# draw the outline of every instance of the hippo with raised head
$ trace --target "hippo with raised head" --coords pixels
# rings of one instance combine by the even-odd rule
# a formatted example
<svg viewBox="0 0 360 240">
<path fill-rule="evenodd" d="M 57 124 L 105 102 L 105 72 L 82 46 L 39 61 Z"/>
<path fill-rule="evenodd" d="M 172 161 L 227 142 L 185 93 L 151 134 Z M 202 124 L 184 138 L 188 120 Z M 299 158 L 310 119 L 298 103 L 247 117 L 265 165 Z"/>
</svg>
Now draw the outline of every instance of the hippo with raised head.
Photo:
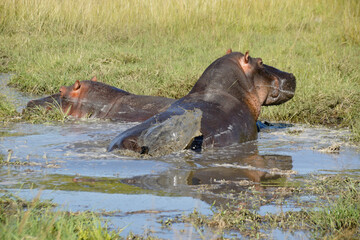
<svg viewBox="0 0 360 240">
<path fill-rule="evenodd" d="M 85 116 L 95 118 L 108 119 L 120 121 L 135 122 L 141 122 L 164 110 L 176 100 L 163 97 L 153 96 L 136 95 L 103 83 L 97 81 L 95 77 L 90 80 L 80 81 L 77 80 L 72 86 L 62 86 L 60 89 L 60 93 L 39 99 L 30 101 L 27 105 L 28 109 L 37 106 L 41 106 L 51 108 L 53 104 L 58 104 L 67 115 L 80 118 Z"/>
<path fill-rule="evenodd" d="M 231 52 L 214 61 L 205 71 L 188 94 L 175 102 L 167 109 L 142 123 L 127 130 L 117 136 L 109 145 L 108 152 L 117 149 L 127 149 L 141 153 L 148 153 L 152 155 L 161 155 L 187 148 L 203 149 L 213 147 L 218 147 L 257 139 L 257 131 L 256 122 L 260 113 L 261 106 L 282 104 L 294 96 L 296 81 L 293 74 L 281 71 L 273 67 L 263 64 L 262 58 L 251 58 L 248 53 Z M 149 143 L 153 146 L 160 146 L 153 150 L 143 143 Z M 179 121 L 189 120 L 183 127 Z M 185 142 L 177 143 L 180 139 Z M 190 117 L 194 121 L 189 121 Z M 178 126 L 173 128 L 170 126 Z"/>
</svg>

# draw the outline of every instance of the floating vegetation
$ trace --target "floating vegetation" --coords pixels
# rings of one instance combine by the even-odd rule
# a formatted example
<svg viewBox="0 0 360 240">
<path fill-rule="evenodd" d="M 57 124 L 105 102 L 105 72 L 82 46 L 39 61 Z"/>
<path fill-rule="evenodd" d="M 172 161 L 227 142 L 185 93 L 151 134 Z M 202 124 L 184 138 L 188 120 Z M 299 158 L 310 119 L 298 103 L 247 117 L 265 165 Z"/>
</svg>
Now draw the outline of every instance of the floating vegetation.
<svg viewBox="0 0 360 240">
<path fill-rule="evenodd" d="M 26 161 L 14 160 L 12 160 L 13 149 L 9 149 L 7 159 L 5 160 L 3 155 L 0 155 L 0 167 L 1 165 L 10 166 L 39 166 L 45 168 L 57 168 L 61 167 L 54 161 L 49 162 L 46 160 L 46 156 L 45 154 L 43 158 L 47 161 L 43 162 L 38 162 L 30 161 L 30 156 L 28 155 L 26 159 Z"/>
<path fill-rule="evenodd" d="M 288 129 L 287 134 L 294 135 L 299 135 L 304 132 L 302 131 L 304 130 L 296 129 L 294 130 L 289 130 Z"/>
<path fill-rule="evenodd" d="M 318 151 L 326 153 L 339 153 L 340 151 L 340 144 L 335 143 L 335 144 L 332 145 L 328 147 L 319 149 Z"/>
</svg>

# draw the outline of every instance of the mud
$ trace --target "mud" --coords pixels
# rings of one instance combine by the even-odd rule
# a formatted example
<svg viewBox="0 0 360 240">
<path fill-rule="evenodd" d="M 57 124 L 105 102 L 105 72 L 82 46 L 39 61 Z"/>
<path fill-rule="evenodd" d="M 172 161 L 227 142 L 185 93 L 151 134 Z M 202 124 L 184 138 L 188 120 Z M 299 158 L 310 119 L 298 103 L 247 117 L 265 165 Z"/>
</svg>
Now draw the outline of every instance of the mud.
<svg viewBox="0 0 360 240">
<path fill-rule="evenodd" d="M 176 152 L 186 148 L 193 141 L 189 141 L 189 139 L 193 140 L 195 137 L 202 135 L 200 131 L 202 114 L 201 110 L 197 109 L 193 111 L 186 111 L 181 115 L 175 115 L 163 122 L 152 126 L 140 135 L 138 141 L 140 145 L 148 149 L 147 153 L 152 156 L 161 156 Z M 174 129 L 182 129 L 182 131 L 177 132 L 171 131 Z"/>
</svg>

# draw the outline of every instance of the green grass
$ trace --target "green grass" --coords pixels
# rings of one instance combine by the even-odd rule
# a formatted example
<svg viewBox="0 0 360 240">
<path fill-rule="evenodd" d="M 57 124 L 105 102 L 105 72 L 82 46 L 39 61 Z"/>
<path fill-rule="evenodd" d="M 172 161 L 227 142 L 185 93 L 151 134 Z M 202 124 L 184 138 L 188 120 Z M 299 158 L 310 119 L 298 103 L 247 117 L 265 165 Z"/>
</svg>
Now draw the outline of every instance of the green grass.
<svg viewBox="0 0 360 240">
<path fill-rule="evenodd" d="M 84 80 L 96 75 L 99 80 L 138 94 L 158 95 L 179 98 L 187 93 L 207 66 L 217 58 L 223 55 L 228 48 L 243 52 L 249 49 L 252 56 L 262 57 L 264 62 L 283 70 L 294 73 L 297 78 L 297 90 L 293 100 L 280 106 L 264 108 L 262 115 L 263 119 L 330 125 L 353 128 L 354 140 L 360 140 L 360 69 L 360 2 L 356 0 L 317 0 L 313 1 L 303 0 L 233 1 L 229 0 L 217 1 L 194 0 L 172 1 L 107 0 L 100 3 L 94 0 L 78 0 L 18 1 L 2 0 L 0 7 L 0 72 L 16 72 L 10 84 L 23 91 L 38 93 L 56 93 L 61 85 L 71 85 L 76 79 Z"/>
<path fill-rule="evenodd" d="M 119 232 L 106 229 L 106 225 L 103 227 L 101 223 L 101 219 L 93 213 L 86 212 L 80 213 L 54 211 L 54 205 L 50 202 L 41 202 L 36 198 L 30 202 L 11 195 L 2 195 L 0 198 L 0 238 L 5 240 L 16 239 L 87 239 L 120 239 Z"/>
<path fill-rule="evenodd" d="M 341 190 L 339 196 L 336 200 L 332 201 L 327 199 L 331 204 L 316 211 L 311 211 L 310 218 L 312 222 L 315 229 L 324 235 L 327 234 L 333 234 L 340 235 L 344 232 L 349 232 L 353 231 L 358 233 L 360 235 L 359 231 L 360 223 L 360 198 L 359 183 L 357 187 L 352 183 L 347 185 L 346 188 Z"/>
<path fill-rule="evenodd" d="M 47 109 L 43 107 L 37 106 L 33 108 L 29 109 L 24 109 L 23 113 L 22 114 L 22 120 L 24 120 L 31 123 L 49 123 L 58 122 L 63 123 L 69 119 L 68 115 L 62 109 L 57 103 L 55 103 L 50 105 L 51 109 L 51 110 Z"/>
<path fill-rule="evenodd" d="M 15 117 L 19 115 L 16 111 L 13 105 L 6 100 L 6 97 L 0 94 L 0 122 L 5 123 L 9 121 Z"/>
</svg>

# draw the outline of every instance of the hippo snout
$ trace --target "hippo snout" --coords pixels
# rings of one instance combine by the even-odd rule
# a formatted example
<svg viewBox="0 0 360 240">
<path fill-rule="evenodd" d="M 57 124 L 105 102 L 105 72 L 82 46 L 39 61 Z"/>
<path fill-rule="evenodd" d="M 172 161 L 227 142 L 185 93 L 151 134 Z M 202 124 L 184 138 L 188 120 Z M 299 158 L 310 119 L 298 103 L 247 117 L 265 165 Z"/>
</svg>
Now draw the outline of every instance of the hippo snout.
<svg viewBox="0 0 360 240">
<path fill-rule="evenodd" d="M 295 76 L 291 73 L 288 73 L 286 77 L 284 78 L 280 78 L 279 80 L 280 84 L 279 85 L 279 89 L 280 93 L 276 102 L 276 104 L 280 104 L 285 102 L 289 100 L 294 96 L 296 88 L 296 80 Z"/>
<path fill-rule="evenodd" d="M 296 88 L 296 80 L 295 76 L 291 73 L 285 72 L 277 69 L 273 67 L 269 66 L 266 65 L 266 70 L 273 76 L 273 80 L 272 84 L 273 88 L 273 94 L 270 94 L 263 105 L 267 106 L 270 105 L 278 105 L 283 103 L 289 100 L 294 96 Z"/>
<path fill-rule="evenodd" d="M 280 79 L 281 84 L 280 85 L 280 90 L 286 92 L 292 93 L 293 94 L 295 93 L 296 85 L 296 79 L 295 77 L 291 72 L 288 76 L 288 77 Z"/>
</svg>

